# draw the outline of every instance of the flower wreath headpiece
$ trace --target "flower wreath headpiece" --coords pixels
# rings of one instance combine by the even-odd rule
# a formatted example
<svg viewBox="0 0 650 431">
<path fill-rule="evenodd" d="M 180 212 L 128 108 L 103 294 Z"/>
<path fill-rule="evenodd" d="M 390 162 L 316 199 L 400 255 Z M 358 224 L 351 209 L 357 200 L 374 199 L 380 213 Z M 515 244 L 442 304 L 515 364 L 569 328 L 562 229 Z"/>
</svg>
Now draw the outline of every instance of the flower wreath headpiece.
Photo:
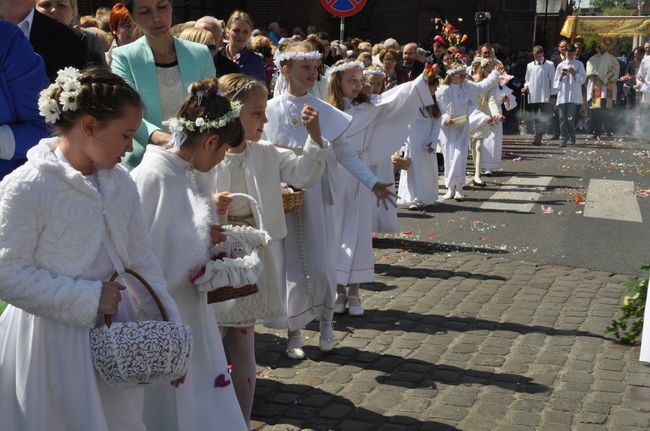
<svg viewBox="0 0 650 431">
<path fill-rule="evenodd" d="M 383 78 L 387 75 L 385 73 L 383 70 L 375 69 L 366 69 L 364 70 L 363 71 L 363 75 L 367 77 L 370 76 L 379 76 Z"/>
<path fill-rule="evenodd" d="M 355 60 L 350 62 L 346 62 L 339 65 L 330 67 L 327 71 L 327 79 L 330 80 L 335 73 L 344 71 L 349 70 L 355 68 L 359 68 L 363 71 L 365 67 L 363 63 L 357 60 Z"/>
<path fill-rule="evenodd" d="M 299 52 L 291 51 L 289 52 L 280 52 L 276 54 L 275 61 L 277 67 L 279 68 L 281 63 L 285 61 L 294 60 L 320 60 L 322 57 L 321 53 L 317 51 L 305 52 Z"/>
<path fill-rule="evenodd" d="M 214 120 L 210 120 L 202 117 L 198 117 L 194 120 L 182 118 L 171 118 L 162 122 L 162 125 L 168 128 L 171 133 L 170 142 L 175 149 L 179 149 L 188 137 L 186 131 L 203 133 L 204 131 L 212 129 L 217 130 L 224 127 L 231 122 L 240 116 L 242 104 L 237 101 L 230 101 L 231 111 Z"/>
<path fill-rule="evenodd" d="M 56 81 L 40 92 L 38 103 L 39 112 L 45 119 L 47 123 L 54 124 L 58 121 L 62 112 L 70 111 L 74 113 L 78 108 L 77 100 L 80 92 L 81 84 L 80 80 L 81 74 L 78 69 L 71 67 L 67 67 L 58 71 Z M 57 100 L 55 97 L 55 93 L 60 88 L 62 90 Z"/>
</svg>

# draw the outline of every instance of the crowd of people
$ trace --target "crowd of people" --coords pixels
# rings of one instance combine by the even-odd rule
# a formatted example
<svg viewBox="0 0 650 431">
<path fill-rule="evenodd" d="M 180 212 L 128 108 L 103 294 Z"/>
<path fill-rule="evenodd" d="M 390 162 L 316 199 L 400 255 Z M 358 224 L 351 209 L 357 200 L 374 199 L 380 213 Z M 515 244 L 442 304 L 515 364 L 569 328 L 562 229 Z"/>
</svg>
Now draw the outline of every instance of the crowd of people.
<svg viewBox="0 0 650 431">
<path fill-rule="evenodd" d="M 319 320 L 319 349 L 326 353 L 337 347 L 332 321 L 335 313 L 364 316 L 359 286 L 374 279 L 372 231 L 397 232 L 397 204 L 418 210 L 438 202 L 438 164 L 442 165 L 447 199 L 464 200 L 469 152 L 474 162 L 472 186 L 485 187 L 482 177 L 500 170 L 504 123 L 517 119 L 515 107 L 525 105 L 534 145 L 542 145 L 545 134 L 559 134 L 561 146 L 575 143 L 576 127 L 592 127 L 595 136 L 615 132 L 611 110 L 620 109 L 629 88 L 643 93 L 639 108 L 645 119 L 650 111 L 650 42 L 636 52 L 626 68 L 609 52 L 614 42 L 605 37 L 583 65 L 580 44 L 560 43 L 557 55 L 547 59 L 542 46 L 509 60 L 488 43 L 471 52 L 463 46 L 464 39 L 450 23 L 436 20 L 437 35 L 430 47 L 388 39 L 376 45 L 356 38 L 338 42 L 315 28 L 295 29 L 290 37 L 276 22 L 265 31 L 256 28 L 247 12 L 236 11 L 225 21 L 209 16 L 172 26 L 171 0 L 128 0 L 79 18 L 75 0 L 0 0 L 0 264 L 0 299 L 10 304 L 0 318 L 0 416 L 6 429 L 49 430 L 242 430 L 249 429 L 256 378 L 254 335 L 256 324 L 287 330 L 286 356 L 295 361 L 305 358 L 301 330 L 314 320 Z M 95 373 L 88 332 L 125 307 L 133 310 L 129 319 L 160 319 L 159 311 L 143 291 L 108 279 L 119 266 L 139 272 L 150 283 L 170 321 L 190 326 L 194 341 L 186 375 L 165 385 L 113 387 Z M 262 273 L 252 294 L 209 305 L 205 280 L 221 277 L 212 248 L 229 240 L 223 225 L 261 230 L 267 239 L 259 245 Z M 304 190 L 303 207 L 285 214 L 282 194 Z M 400 166 L 398 191 L 395 166 Z"/>
</svg>

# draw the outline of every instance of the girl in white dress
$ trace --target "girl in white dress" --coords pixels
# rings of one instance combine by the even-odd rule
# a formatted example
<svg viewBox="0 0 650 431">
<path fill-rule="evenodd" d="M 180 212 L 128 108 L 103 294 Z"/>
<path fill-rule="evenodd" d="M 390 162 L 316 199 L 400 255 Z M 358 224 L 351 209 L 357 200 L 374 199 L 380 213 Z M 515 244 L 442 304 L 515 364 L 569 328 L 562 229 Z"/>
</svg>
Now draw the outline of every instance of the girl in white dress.
<svg viewBox="0 0 650 431">
<path fill-rule="evenodd" d="M 139 166 L 132 171 L 142 203 L 146 226 L 152 239 L 153 249 L 160 261 L 172 296 L 178 305 L 183 322 L 192 327 L 194 343 L 188 372 L 184 384 L 178 388 L 158 386 L 145 388 L 145 420 L 149 430 L 247 430 L 228 372 L 228 366 L 220 336 L 219 328 L 212 307 L 207 304 L 207 294 L 198 290 L 192 281 L 194 275 L 211 258 L 210 251 L 213 245 L 225 238 L 216 225 L 216 208 L 211 199 L 212 190 L 205 188 L 199 173 L 209 171 L 224 158 L 225 151 L 231 146 L 239 145 L 244 136 L 238 117 L 240 108 L 220 95 L 216 78 L 209 78 L 191 84 L 189 98 L 183 102 L 175 119 L 169 119 L 172 148 L 149 145 Z"/>
<path fill-rule="evenodd" d="M 463 187 L 465 183 L 467 162 L 470 139 L 470 123 L 469 118 L 478 108 L 478 99 L 481 94 L 496 87 L 499 82 L 499 72 L 494 71 L 485 79 L 478 84 L 467 80 L 466 65 L 457 58 L 448 68 L 446 77 L 436 94 L 437 99 L 443 113 L 440 137 L 443 149 L 445 168 L 445 185 L 449 191 L 442 198 L 464 200 Z"/>
<path fill-rule="evenodd" d="M 438 163 L 436 155 L 436 149 L 440 130 L 441 114 L 440 109 L 436 102 L 435 106 L 421 108 L 415 120 L 409 125 L 409 133 L 406 143 L 406 156 L 411 158 L 411 166 L 405 170 L 401 170 L 398 193 L 398 204 L 409 205 L 409 209 L 417 210 L 429 205 L 435 204 L 438 199 Z M 437 88 L 437 77 L 430 83 Z"/>
<path fill-rule="evenodd" d="M 363 91 L 362 63 L 345 59 L 338 62 L 330 69 L 328 99 L 329 103 L 351 115 L 353 119 L 351 125 L 343 134 L 364 163 L 373 164 L 390 159 L 390 155 L 402 146 L 409 132 L 409 125 L 417 116 L 420 108 L 434 104 L 431 91 L 423 76 L 419 76 L 415 80 L 396 86 L 380 95 L 370 96 Z M 364 314 L 364 310 L 359 297 L 359 284 L 374 281 L 374 264 L 372 250 L 372 208 L 380 203 L 373 201 L 370 191 L 361 187 L 360 181 L 348 172 L 342 171 L 337 175 L 338 187 L 335 198 L 336 232 L 339 243 L 337 257 L 337 297 L 334 313 L 344 313 L 347 304 L 349 314 L 357 316 Z M 396 203 L 391 201 L 393 208 Z"/>
<path fill-rule="evenodd" d="M 307 43 L 295 43 L 287 47 L 278 57 L 282 72 L 288 82 L 287 92 L 269 102 L 266 113 L 269 120 L 264 129 L 264 137 L 278 146 L 289 147 L 298 153 L 302 153 L 309 134 L 300 116 L 305 105 L 311 106 L 318 112 L 321 136 L 326 145 L 330 145 L 324 174 L 319 182 L 306 190 L 304 204 L 300 212 L 286 216 L 288 233 L 284 241 L 287 284 L 286 302 L 288 318 L 267 324 L 289 329 L 289 343 L 286 354 L 293 359 L 304 359 L 300 329 L 314 319 L 320 319 L 320 335 L 319 346 L 322 351 L 331 351 L 337 343 L 332 326 L 336 287 L 336 259 L 338 244 L 335 232 L 334 198 L 337 185 L 337 162 L 346 168 L 382 201 L 390 196 L 387 186 L 371 173 L 343 135 L 350 125 L 351 117 L 308 93 L 316 81 L 321 55 Z"/>
<path fill-rule="evenodd" d="M 471 136 L 472 152 L 474 163 L 474 172 L 473 185 L 483 188 L 486 184 L 481 178 L 481 167 L 484 162 L 484 156 L 487 152 L 484 142 L 488 137 L 494 134 L 494 126 L 505 119 L 501 113 L 496 96 L 496 88 L 495 88 L 480 94 L 478 104 L 478 111 L 472 115 L 471 126 Z M 473 81 L 477 83 L 483 81 L 494 69 L 495 63 L 492 59 L 486 58 L 482 58 L 478 64 Z M 494 147 L 494 140 L 492 140 L 492 147 Z"/>
<path fill-rule="evenodd" d="M 172 321 L 180 322 L 179 311 L 166 289 L 166 283 L 146 232 L 137 190 L 127 171 L 118 165 L 125 153 L 132 150 L 132 139 L 142 119 L 142 105 L 139 95 L 120 78 L 103 69 L 89 69 L 80 74 L 75 68 L 61 70 L 56 82 L 41 93 L 39 104 L 40 112 L 58 133 L 59 137 L 44 139 L 27 153 L 28 162 L 6 176 L 0 186 L 0 298 L 10 304 L 0 318 L 0 414 L 3 429 L 29 431 L 132 431 L 146 431 L 142 418 L 143 388 L 121 389 L 107 385 L 95 372 L 91 358 L 89 332 L 106 314 L 115 315 L 121 300 L 130 302 L 139 318 L 160 320 L 160 313 L 149 293 L 106 281 L 115 270 L 103 243 L 110 240 L 123 264 L 141 274 L 156 291 Z"/>
<path fill-rule="evenodd" d="M 249 423 L 252 408 L 256 377 L 256 365 L 254 347 L 254 324 L 273 319 L 286 319 L 285 295 L 284 256 L 282 240 L 287 234 L 285 216 L 282 203 L 281 181 L 300 188 L 310 187 L 320 180 L 324 169 L 327 150 L 321 138 L 317 111 L 309 106 L 302 109 L 301 118 L 309 133 L 302 155 L 298 156 L 291 149 L 279 148 L 267 141 L 260 140 L 264 124 L 268 121 L 265 114 L 268 92 L 263 82 L 242 74 L 230 74 L 219 78 L 219 86 L 228 98 L 242 103 L 240 118 L 244 131 L 245 139 L 242 144 L 227 151 L 224 161 L 216 167 L 213 190 L 218 192 L 215 197 L 220 215 L 224 215 L 230 224 L 248 225 L 262 229 L 268 233 L 272 240 L 268 246 L 261 249 L 264 274 L 258 283 L 259 293 L 234 300 L 213 304 L 220 327 L 228 329 L 223 340 L 229 358 L 234 365 L 231 376 L 244 417 Z M 260 218 L 248 201 L 239 197 L 232 197 L 230 193 L 244 193 L 254 197 L 262 209 Z"/>
</svg>

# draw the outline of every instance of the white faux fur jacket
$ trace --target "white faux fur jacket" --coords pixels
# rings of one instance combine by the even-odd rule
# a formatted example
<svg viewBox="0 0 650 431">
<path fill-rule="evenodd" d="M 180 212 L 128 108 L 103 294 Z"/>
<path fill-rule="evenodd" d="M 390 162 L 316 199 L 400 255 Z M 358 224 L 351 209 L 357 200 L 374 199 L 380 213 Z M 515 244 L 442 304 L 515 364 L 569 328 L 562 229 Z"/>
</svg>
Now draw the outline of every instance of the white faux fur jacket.
<svg viewBox="0 0 650 431">
<path fill-rule="evenodd" d="M 124 266 L 140 273 L 156 291 L 172 321 L 181 321 L 178 308 L 167 291 L 161 268 L 151 248 L 151 244 L 143 220 L 140 199 L 135 185 L 126 170 L 119 166 L 109 170 L 97 170 L 97 177 L 101 194 L 84 179 L 81 173 L 59 160 L 54 152 L 59 138 L 43 139 L 27 153 L 28 162 L 10 174 L 0 184 L 0 299 L 35 315 L 63 322 L 71 325 L 91 328 L 95 326 L 101 292 L 102 281 L 78 279 L 79 275 L 91 266 L 100 248 L 106 229 Z M 159 318 L 158 309 L 147 291 L 131 292 L 135 309 L 143 318 Z"/>
</svg>

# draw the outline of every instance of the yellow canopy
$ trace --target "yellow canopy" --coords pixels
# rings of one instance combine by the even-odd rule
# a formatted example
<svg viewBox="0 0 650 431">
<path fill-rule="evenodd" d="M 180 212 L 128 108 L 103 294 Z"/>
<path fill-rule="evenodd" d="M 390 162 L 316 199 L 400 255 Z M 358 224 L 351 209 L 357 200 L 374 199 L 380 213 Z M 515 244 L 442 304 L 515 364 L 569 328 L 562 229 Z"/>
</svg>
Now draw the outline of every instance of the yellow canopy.
<svg viewBox="0 0 650 431">
<path fill-rule="evenodd" d="M 571 38 L 578 36 L 592 36 L 596 35 L 603 36 L 616 36 L 620 37 L 641 36 L 650 36 L 650 17 L 624 16 L 609 16 L 605 17 L 599 16 L 595 17 L 591 16 L 568 16 L 561 31 L 561 35 Z"/>
</svg>

